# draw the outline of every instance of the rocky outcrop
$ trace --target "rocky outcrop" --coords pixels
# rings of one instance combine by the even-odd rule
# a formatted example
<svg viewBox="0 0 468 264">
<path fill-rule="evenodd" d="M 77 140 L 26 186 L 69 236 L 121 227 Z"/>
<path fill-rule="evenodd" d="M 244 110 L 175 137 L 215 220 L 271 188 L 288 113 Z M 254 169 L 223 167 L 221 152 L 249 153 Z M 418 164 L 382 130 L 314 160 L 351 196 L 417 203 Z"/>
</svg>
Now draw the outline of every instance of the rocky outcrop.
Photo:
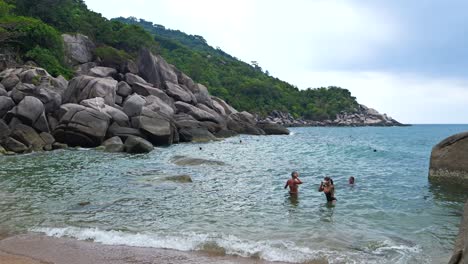
<svg viewBox="0 0 468 264">
<path fill-rule="evenodd" d="M 404 126 L 404 125 L 385 114 L 381 114 L 374 109 L 370 108 L 360 104 L 358 108 L 351 112 L 342 112 L 336 115 L 335 119 L 331 120 L 315 121 L 317 120 L 309 120 L 301 118 L 295 118 L 290 114 L 286 112 L 274 111 L 264 118 L 257 117 L 258 122 L 276 123 L 287 127 L 308 126 Z"/>
<path fill-rule="evenodd" d="M 287 135 L 291 132 L 288 129 L 281 125 L 275 123 L 269 122 L 261 122 L 256 125 L 263 130 L 266 134 L 271 135 Z"/>
<path fill-rule="evenodd" d="M 181 142 L 206 142 L 243 133 L 257 135 L 285 133 L 277 124 L 258 124 L 253 115 L 246 112 L 239 112 L 222 99 L 210 96 L 207 87 L 196 82 L 173 66 L 167 63 L 161 56 L 152 54 L 149 50 L 142 50 L 136 61 L 129 60 L 121 65 L 113 65 L 99 59 L 93 61 L 94 44 L 84 35 L 63 35 L 67 51 L 67 60 L 76 70 L 75 77 L 68 82 L 61 76 L 54 78 L 41 68 L 28 66 L 6 69 L 0 73 L 0 144 L 5 150 L 20 153 L 64 148 L 68 146 L 99 147 L 106 151 L 113 152 L 126 151 L 132 153 L 148 152 L 155 146 L 164 146 Z"/>
<path fill-rule="evenodd" d="M 451 264 L 467 264 L 468 262 L 468 201 L 467 201 L 464 206 L 464 210 L 461 221 L 457 238 L 455 242 L 453 253 L 448 263 Z"/>
<path fill-rule="evenodd" d="M 448 137 L 433 147 L 430 160 L 429 175 L 430 181 L 449 183 L 468 186 L 468 132 L 464 132 Z"/>
<path fill-rule="evenodd" d="M 66 61 L 71 65 L 76 65 L 91 62 L 93 58 L 93 54 L 95 47 L 94 43 L 86 36 L 79 34 L 73 34 L 75 35 L 67 34 L 63 34 L 62 37 L 65 45 L 66 55 Z"/>
</svg>

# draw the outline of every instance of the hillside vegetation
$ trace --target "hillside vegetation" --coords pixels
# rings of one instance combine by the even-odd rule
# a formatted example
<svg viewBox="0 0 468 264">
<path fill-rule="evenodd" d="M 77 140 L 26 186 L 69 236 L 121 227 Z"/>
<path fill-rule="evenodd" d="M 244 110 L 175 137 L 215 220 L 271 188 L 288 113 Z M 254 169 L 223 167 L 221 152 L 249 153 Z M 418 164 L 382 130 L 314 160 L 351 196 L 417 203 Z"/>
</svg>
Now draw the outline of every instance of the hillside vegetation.
<svg viewBox="0 0 468 264">
<path fill-rule="evenodd" d="M 295 86 L 271 76 L 259 66 L 246 63 L 224 52 L 220 49 L 209 46 L 202 36 L 191 35 L 143 20 L 131 17 L 108 20 L 100 14 L 89 10 L 82 0 L 0 0 L 0 40 L 1 46 L 17 53 L 24 61 L 32 60 L 49 71 L 53 75 L 62 75 L 68 78 L 72 78 L 72 70 L 64 63 L 62 33 L 81 33 L 90 37 L 97 45 L 96 55 L 107 61 L 120 60 L 135 57 L 141 48 L 148 48 L 161 54 L 164 58 L 198 82 L 206 85 L 211 93 L 224 99 L 238 109 L 265 115 L 274 110 L 289 112 L 294 116 L 314 120 L 334 119 L 335 115 L 342 111 L 353 112 L 359 106 L 348 90 L 337 87 L 325 87 L 314 89 L 300 90 Z"/>
</svg>

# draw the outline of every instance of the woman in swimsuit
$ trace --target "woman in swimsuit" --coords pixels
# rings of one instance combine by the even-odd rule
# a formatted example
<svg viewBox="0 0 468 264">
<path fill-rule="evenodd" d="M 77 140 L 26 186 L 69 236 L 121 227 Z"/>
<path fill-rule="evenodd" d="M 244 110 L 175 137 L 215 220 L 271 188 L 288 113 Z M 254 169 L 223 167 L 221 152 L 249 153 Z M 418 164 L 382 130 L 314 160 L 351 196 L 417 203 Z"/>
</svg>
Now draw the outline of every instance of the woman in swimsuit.
<svg viewBox="0 0 468 264">
<path fill-rule="evenodd" d="M 324 192 L 325 196 L 326 196 L 327 202 L 334 203 L 335 203 L 337 199 L 335 197 L 335 191 L 333 183 L 333 181 L 330 177 L 326 177 L 325 176 L 324 181 L 322 181 L 318 190 L 320 192 Z"/>
</svg>

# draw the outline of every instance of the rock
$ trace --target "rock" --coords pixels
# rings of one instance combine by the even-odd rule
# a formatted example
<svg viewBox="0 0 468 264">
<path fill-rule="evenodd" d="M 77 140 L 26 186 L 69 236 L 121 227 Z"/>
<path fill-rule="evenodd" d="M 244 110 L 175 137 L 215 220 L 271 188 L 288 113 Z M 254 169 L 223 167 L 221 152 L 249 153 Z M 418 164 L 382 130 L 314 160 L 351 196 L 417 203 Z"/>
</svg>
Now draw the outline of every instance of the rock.
<svg viewBox="0 0 468 264">
<path fill-rule="evenodd" d="M 179 130 L 179 134 L 180 142 L 207 142 L 211 141 L 216 140 L 216 137 L 206 129 L 204 128 L 186 128 Z"/>
<path fill-rule="evenodd" d="M 117 94 L 123 97 L 125 97 L 129 96 L 132 92 L 132 88 L 126 82 L 122 81 L 118 83 Z"/>
<path fill-rule="evenodd" d="M 134 94 L 126 98 L 123 104 L 123 112 L 128 115 L 126 116 L 132 117 L 140 115 L 143 107 L 145 106 L 146 102 L 146 101 L 142 96 L 135 94 Z"/>
<path fill-rule="evenodd" d="M 197 102 L 208 106 L 211 108 L 213 108 L 213 101 L 210 96 L 208 90 L 205 86 L 201 84 L 197 84 L 196 86 L 196 90 L 193 92 L 197 100 Z"/>
<path fill-rule="evenodd" d="M 77 65 L 74 67 L 75 75 L 76 76 L 84 75 L 88 75 L 88 74 L 92 68 L 97 67 L 97 64 L 94 62 L 88 62 L 86 63 Z"/>
<path fill-rule="evenodd" d="M 80 105 L 69 104 L 65 105 L 62 105 L 61 108 L 65 113 L 60 120 L 59 124 L 53 134 L 57 141 L 73 146 L 90 147 L 97 147 L 101 144 L 106 134 L 110 121 L 109 115 L 89 107 L 85 107 Z"/>
<path fill-rule="evenodd" d="M 4 121 L 5 120 L 0 119 L 0 142 L 4 139 L 11 135 L 11 131 L 9 127 Z"/>
<path fill-rule="evenodd" d="M 22 143 L 29 148 L 30 148 L 34 151 L 42 151 L 44 146 L 46 145 L 46 143 L 36 131 L 32 128 L 28 126 L 21 124 L 17 125 L 17 127 L 16 125 L 11 134 L 11 137 Z"/>
<path fill-rule="evenodd" d="M 127 60 L 121 67 L 123 73 L 127 73 L 138 74 L 138 67 L 134 61 L 132 60 Z"/>
<path fill-rule="evenodd" d="M 1 118 L 9 111 L 15 107 L 15 104 L 11 98 L 6 96 L 0 96 L 0 118 Z"/>
<path fill-rule="evenodd" d="M 433 147 L 430 160 L 429 176 L 429 180 L 444 183 L 458 184 L 461 185 L 468 186 L 468 132 L 464 132 L 448 137 Z"/>
<path fill-rule="evenodd" d="M 148 82 L 152 84 L 156 87 L 162 87 L 166 81 L 177 84 L 178 82 L 177 76 L 172 68 L 163 58 L 158 55 L 154 55 L 147 49 L 141 49 L 137 62 L 138 67 L 140 75 Z"/>
<path fill-rule="evenodd" d="M 193 182 L 191 177 L 188 175 L 177 175 L 173 176 L 168 176 L 163 178 L 164 180 L 176 182 L 183 183 L 189 183 Z"/>
<path fill-rule="evenodd" d="M 194 158 L 183 156 L 175 156 L 170 160 L 175 164 L 181 166 L 190 166 L 209 165 L 214 165 L 221 166 L 226 165 L 224 162 L 215 160 L 204 159 L 198 158 Z"/>
<path fill-rule="evenodd" d="M 98 97 L 103 97 L 106 105 L 112 106 L 114 105 L 118 81 L 111 79 L 94 77 L 90 76 L 79 76 L 72 79 L 64 93 L 63 99 L 63 103 L 79 103 L 83 100 Z"/>
<path fill-rule="evenodd" d="M 0 96 L 8 96 L 8 93 L 3 86 L 3 85 L 0 84 Z"/>
<path fill-rule="evenodd" d="M 457 238 L 455 242 L 453 253 L 448 263 L 451 264 L 464 264 L 468 263 L 468 202 L 467 200 L 464 207 L 464 211 L 462 216 L 458 234 Z"/>
<path fill-rule="evenodd" d="M 232 130 L 224 129 L 219 131 L 214 135 L 218 138 L 224 138 L 233 137 L 238 135 L 238 133 Z"/>
<path fill-rule="evenodd" d="M 122 141 L 119 136 L 115 136 L 113 137 L 108 139 L 102 143 L 102 146 L 105 146 L 104 151 L 109 152 L 123 152 L 125 151 L 125 147 Z"/>
<path fill-rule="evenodd" d="M 141 133 L 142 132 L 138 129 L 127 127 L 120 127 L 118 124 L 114 123 L 109 127 L 109 128 L 107 132 L 108 136 L 111 137 L 117 136 L 124 140 L 128 138 L 130 136 L 142 137 L 142 138 L 146 137 Z"/>
<path fill-rule="evenodd" d="M 42 132 L 50 132 L 45 114 L 45 110 L 44 106 L 40 100 L 34 97 L 30 96 L 26 96 L 19 104 L 6 114 L 6 119 L 8 123 L 14 118 L 18 118 L 21 122 L 25 124 L 33 127 L 38 130 Z"/>
<path fill-rule="evenodd" d="M 125 76 L 125 80 L 129 85 L 133 85 L 135 83 L 148 84 L 143 78 L 135 74 L 131 73 L 126 73 Z"/>
<path fill-rule="evenodd" d="M 152 144 L 146 140 L 142 138 L 138 137 L 130 136 L 126 139 L 125 144 L 125 151 L 129 153 L 135 153 L 133 154 L 142 153 L 147 153 L 151 152 L 154 148 Z"/>
<path fill-rule="evenodd" d="M 13 74 L 5 78 L 1 81 L 1 83 L 6 91 L 11 91 L 20 81 L 19 77 L 16 75 Z"/>
<path fill-rule="evenodd" d="M 68 147 L 68 145 L 63 143 L 55 142 L 52 144 L 52 148 L 53 150 L 62 149 L 67 149 Z"/>
<path fill-rule="evenodd" d="M 81 34 L 73 34 L 75 35 L 67 34 L 63 34 L 62 36 L 65 46 L 67 64 L 74 65 L 86 63 L 92 61 L 93 55 L 95 48 L 94 44 L 88 37 Z"/>
<path fill-rule="evenodd" d="M 107 114 L 111 119 L 111 120 L 115 122 L 121 126 L 130 126 L 129 119 L 129 117 L 122 111 L 114 107 L 107 105 L 104 103 L 104 99 L 100 97 L 96 97 L 96 98 L 84 100 L 80 103 L 81 105 L 92 108 L 99 111 Z"/>
<path fill-rule="evenodd" d="M 46 70 L 41 68 L 35 67 L 27 69 L 26 69 L 19 74 L 18 75 L 19 79 L 24 83 L 34 84 L 38 84 L 38 83 L 42 77 L 51 77 L 47 72 Z"/>
<path fill-rule="evenodd" d="M 10 137 L 9 137 L 2 143 L 3 147 L 8 150 L 17 153 L 23 153 L 27 151 L 28 151 L 28 147 L 27 147 L 22 143 Z"/>
<path fill-rule="evenodd" d="M 191 92 L 184 89 L 178 85 L 173 83 L 167 82 L 165 82 L 166 88 L 165 93 L 175 99 L 177 101 L 182 101 L 186 103 L 192 104 L 196 105 L 197 101 L 195 97 Z"/>
<path fill-rule="evenodd" d="M 47 144 L 48 144 L 52 145 L 55 141 L 54 137 L 50 134 L 45 132 L 41 132 L 39 135 L 43 141 Z"/>
<path fill-rule="evenodd" d="M 213 115 L 208 112 L 189 104 L 180 101 L 175 103 L 176 108 L 178 112 L 185 113 L 194 117 L 196 120 L 201 121 L 210 121 L 218 123 L 219 119 L 215 116 Z"/>
<path fill-rule="evenodd" d="M 173 143 L 173 129 L 170 121 L 162 116 L 148 109 L 147 111 L 143 110 L 141 116 L 133 117 L 132 120 L 132 127 L 140 129 L 149 141 L 154 145 L 158 146 L 165 145 L 169 145 Z"/>
<path fill-rule="evenodd" d="M 173 105 L 173 99 L 169 97 L 166 93 L 159 89 L 151 86 L 140 83 L 134 83 L 132 86 L 133 91 L 136 93 L 146 97 L 151 95 L 155 96 L 159 98 L 167 104 L 169 105 Z"/>
<path fill-rule="evenodd" d="M 25 96 L 32 96 L 37 93 L 37 88 L 32 84 L 20 83 L 14 87 L 11 91 L 10 95 L 12 99 L 13 99 L 15 103 L 18 103 L 23 100 Z"/>
<path fill-rule="evenodd" d="M 54 131 L 56 127 L 57 127 L 59 123 L 57 119 L 51 115 L 49 114 L 47 117 L 47 122 L 48 120 L 50 130 L 53 131 Z"/>
<path fill-rule="evenodd" d="M 246 112 L 240 112 L 233 114 L 232 114 L 228 117 L 227 126 L 227 128 L 241 134 L 263 135 L 266 133 L 261 129 L 257 127 L 256 126 L 256 122 L 252 115 Z"/>
<path fill-rule="evenodd" d="M 226 115 L 229 115 L 238 113 L 239 112 L 223 100 L 217 97 L 211 96 L 211 98 L 213 101 L 214 104 L 215 102 L 222 107 Z"/>
<path fill-rule="evenodd" d="M 274 123 L 257 123 L 257 126 L 264 131 L 266 135 L 287 135 L 291 132 L 288 129 L 281 125 Z"/>
<path fill-rule="evenodd" d="M 89 70 L 88 75 L 96 77 L 104 78 L 108 77 L 112 77 L 116 75 L 117 74 L 117 70 L 113 68 L 97 66 L 98 67 L 94 67 Z"/>
<path fill-rule="evenodd" d="M 168 118 L 172 118 L 174 114 L 174 110 L 173 108 L 158 97 L 152 95 L 145 97 L 146 103 L 146 107 L 151 110 L 155 112 L 157 112 Z"/>
</svg>

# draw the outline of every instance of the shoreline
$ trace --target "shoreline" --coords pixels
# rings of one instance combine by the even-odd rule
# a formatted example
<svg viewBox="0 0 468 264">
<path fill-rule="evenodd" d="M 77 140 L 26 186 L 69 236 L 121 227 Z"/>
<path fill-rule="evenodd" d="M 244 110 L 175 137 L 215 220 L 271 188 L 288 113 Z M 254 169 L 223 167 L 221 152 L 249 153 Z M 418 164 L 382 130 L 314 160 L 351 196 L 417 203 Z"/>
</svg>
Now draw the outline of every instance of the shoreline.
<svg viewBox="0 0 468 264">
<path fill-rule="evenodd" d="M 168 263 L 177 264 L 187 264 L 191 263 L 196 264 L 213 264 L 217 263 L 224 264 L 232 264 L 236 263 L 245 264 L 286 264 L 283 262 L 271 262 L 253 258 L 249 258 L 198 251 L 180 251 L 168 249 L 135 247 L 116 245 L 106 245 L 90 241 L 82 241 L 69 238 L 59 238 L 51 237 L 38 233 L 26 233 L 0 238 L 0 264 L 81 264 L 85 263 L 102 264 Z M 309 264 L 322 264 L 327 262 L 320 261 L 308 262 Z"/>
</svg>

